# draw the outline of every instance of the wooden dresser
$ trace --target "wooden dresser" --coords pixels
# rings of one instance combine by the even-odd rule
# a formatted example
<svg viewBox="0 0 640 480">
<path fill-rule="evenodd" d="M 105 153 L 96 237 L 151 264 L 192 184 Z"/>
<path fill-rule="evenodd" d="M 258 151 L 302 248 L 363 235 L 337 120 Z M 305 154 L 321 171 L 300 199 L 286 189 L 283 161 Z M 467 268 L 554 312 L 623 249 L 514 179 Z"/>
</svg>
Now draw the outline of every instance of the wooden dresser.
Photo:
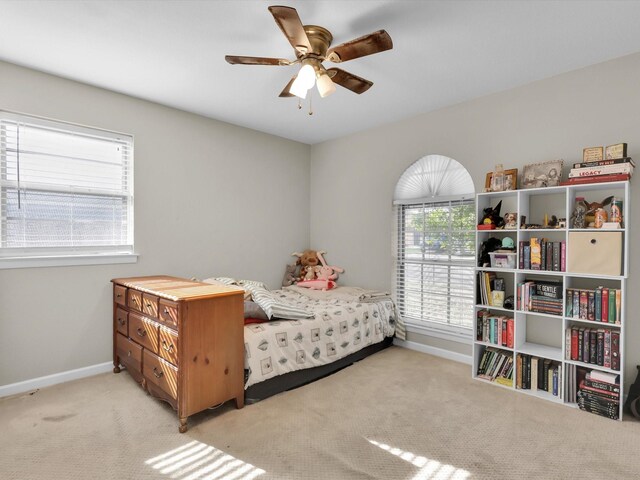
<svg viewBox="0 0 640 480">
<path fill-rule="evenodd" d="M 183 434 L 187 429 L 187 418 L 191 415 L 234 398 L 238 409 L 244 406 L 244 383 L 243 289 L 214 285 L 168 276 L 151 276 L 113 279 L 113 351 L 114 373 L 119 373 L 121 365 L 148 392 L 172 405 L 177 411 L 180 423 L 179 430 Z"/>
</svg>

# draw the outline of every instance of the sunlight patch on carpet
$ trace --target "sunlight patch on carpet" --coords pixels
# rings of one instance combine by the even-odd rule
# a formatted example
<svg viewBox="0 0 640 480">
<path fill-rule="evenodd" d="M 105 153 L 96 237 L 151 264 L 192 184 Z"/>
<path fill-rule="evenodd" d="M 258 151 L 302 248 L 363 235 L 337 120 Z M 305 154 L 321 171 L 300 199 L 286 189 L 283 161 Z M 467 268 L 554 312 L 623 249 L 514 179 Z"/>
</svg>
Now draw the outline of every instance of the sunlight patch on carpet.
<svg viewBox="0 0 640 480">
<path fill-rule="evenodd" d="M 149 466 L 172 479 L 183 480 L 251 480 L 265 473 L 265 471 L 225 453 L 212 446 L 197 441 L 193 441 L 184 445 L 147 460 L 144 463 Z"/>
<path fill-rule="evenodd" d="M 368 439 L 370 443 L 413 465 L 420 470 L 410 480 L 466 480 L 471 478 L 471 474 L 469 471 L 455 467 L 451 465 L 441 463 L 437 461 L 402 450 L 374 440 Z"/>
</svg>

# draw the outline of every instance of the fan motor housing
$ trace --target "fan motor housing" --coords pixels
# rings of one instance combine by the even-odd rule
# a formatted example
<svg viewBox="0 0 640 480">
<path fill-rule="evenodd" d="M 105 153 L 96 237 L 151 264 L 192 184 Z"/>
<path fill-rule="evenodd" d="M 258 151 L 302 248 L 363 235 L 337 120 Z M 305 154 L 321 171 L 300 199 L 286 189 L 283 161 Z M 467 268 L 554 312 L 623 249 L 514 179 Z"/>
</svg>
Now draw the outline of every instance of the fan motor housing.
<svg viewBox="0 0 640 480">
<path fill-rule="evenodd" d="M 314 25 L 304 25 L 303 27 L 309 41 L 312 51 L 303 53 L 298 51 L 297 56 L 300 58 L 312 53 L 320 57 L 324 58 L 333 38 L 332 33 L 323 27 Z"/>
</svg>

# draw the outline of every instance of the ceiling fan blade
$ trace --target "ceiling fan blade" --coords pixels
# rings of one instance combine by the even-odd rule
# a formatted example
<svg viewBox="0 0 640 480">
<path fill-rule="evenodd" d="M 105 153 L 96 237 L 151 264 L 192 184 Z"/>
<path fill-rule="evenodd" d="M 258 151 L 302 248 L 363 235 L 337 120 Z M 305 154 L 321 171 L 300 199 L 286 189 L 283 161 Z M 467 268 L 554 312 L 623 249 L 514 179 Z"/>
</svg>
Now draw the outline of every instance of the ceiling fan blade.
<svg viewBox="0 0 640 480">
<path fill-rule="evenodd" d="M 331 68 L 326 71 L 333 82 L 358 94 L 361 94 L 368 90 L 373 84 L 372 82 L 340 69 L 336 68 Z"/>
<path fill-rule="evenodd" d="M 279 97 L 285 98 L 286 97 L 293 97 L 294 95 L 290 92 L 290 88 L 297 76 L 298 75 L 294 75 L 280 94 Z"/>
<path fill-rule="evenodd" d="M 327 52 L 326 58 L 334 63 L 338 63 L 373 54 L 388 50 L 393 48 L 392 40 L 388 33 L 384 30 L 380 30 L 375 32 L 350 41 L 329 49 Z"/>
<path fill-rule="evenodd" d="M 298 14 L 295 8 L 284 6 L 272 6 L 268 7 L 276 22 L 295 50 L 303 54 L 312 51 L 310 43 Z"/>
<path fill-rule="evenodd" d="M 267 65 L 284 66 L 292 64 L 289 60 L 277 58 L 260 57 L 240 56 L 236 56 L 228 55 L 224 58 L 229 64 L 258 65 Z"/>
</svg>

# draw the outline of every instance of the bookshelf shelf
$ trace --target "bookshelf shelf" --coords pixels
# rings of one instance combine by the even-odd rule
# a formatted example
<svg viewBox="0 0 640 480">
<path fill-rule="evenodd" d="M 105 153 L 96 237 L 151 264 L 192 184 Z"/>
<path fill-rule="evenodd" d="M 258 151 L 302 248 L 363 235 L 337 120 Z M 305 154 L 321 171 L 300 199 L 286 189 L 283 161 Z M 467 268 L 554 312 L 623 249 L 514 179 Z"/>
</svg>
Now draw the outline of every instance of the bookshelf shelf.
<svg viewBox="0 0 640 480">
<path fill-rule="evenodd" d="M 562 357 L 563 357 L 561 348 L 557 347 L 553 347 L 545 345 L 528 342 L 526 342 L 516 349 L 520 353 L 557 361 L 562 361 Z"/>
<path fill-rule="evenodd" d="M 578 384 L 586 372 L 593 370 L 617 375 L 621 393 L 624 389 L 626 311 L 626 281 L 629 270 L 629 241 L 630 197 L 628 181 L 611 182 L 529 189 L 501 192 L 484 192 L 476 195 L 477 224 L 481 222 L 484 209 L 501 204 L 501 215 L 514 212 L 519 220 L 526 216 L 525 224 L 546 225 L 545 218 L 566 219 L 566 228 L 522 228 L 521 223 L 516 229 L 476 230 L 476 249 L 479 261 L 483 243 L 493 237 L 501 241 L 508 237 L 516 247 L 515 268 L 500 268 L 478 263 L 475 268 L 478 296 L 475 307 L 472 378 L 570 407 L 578 408 Z M 567 290 L 617 291 L 618 298 L 615 306 L 618 324 L 572 317 L 568 309 Z M 600 201 L 609 196 L 622 201 L 623 226 L 619 228 L 572 228 L 571 217 L 580 196 L 588 202 Z M 571 328 L 585 331 L 590 343 L 584 346 L 592 355 L 594 334 L 597 342 L 610 342 L 595 345 L 604 355 L 610 355 L 611 365 L 616 366 L 613 360 L 615 351 L 618 369 L 571 359 Z M 478 376 L 478 369 L 488 349 L 498 349 L 510 358 L 512 387 Z M 480 333 L 488 318 L 495 316 L 512 321 L 514 349 L 486 341 L 489 337 Z M 578 241 L 587 237 L 617 242 L 616 251 L 620 251 L 620 259 L 608 249 L 585 249 Z M 514 310 L 486 304 L 486 300 L 493 295 L 495 279 L 500 281 L 497 289 L 504 288 L 504 299 L 512 298 Z M 540 375 L 524 379 L 540 362 L 551 372 L 547 383 L 526 388 L 518 388 L 535 377 L 538 382 Z M 525 263 L 525 249 L 530 254 L 532 239 L 541 242 L 540 252 L 546 252 L 546 258 Z M 550 386 L 552 372 L 558 396 L 543 389 Z M 597 334 L 603 330 L 610 333 L 611 340 L 600 340 Z M 524 310 L 520 305 L 529 305 L 547 312 Z M 588 261 L 594 258 L 603 260 L 599 265 Z M 620 402 L 618 418 L 622 419 L 622 402 Z M 544 267 L 549 269 L 530 268 L 529 264 Z M 529 368 L 520 366 L 526 362 Z"/>
</svg>

